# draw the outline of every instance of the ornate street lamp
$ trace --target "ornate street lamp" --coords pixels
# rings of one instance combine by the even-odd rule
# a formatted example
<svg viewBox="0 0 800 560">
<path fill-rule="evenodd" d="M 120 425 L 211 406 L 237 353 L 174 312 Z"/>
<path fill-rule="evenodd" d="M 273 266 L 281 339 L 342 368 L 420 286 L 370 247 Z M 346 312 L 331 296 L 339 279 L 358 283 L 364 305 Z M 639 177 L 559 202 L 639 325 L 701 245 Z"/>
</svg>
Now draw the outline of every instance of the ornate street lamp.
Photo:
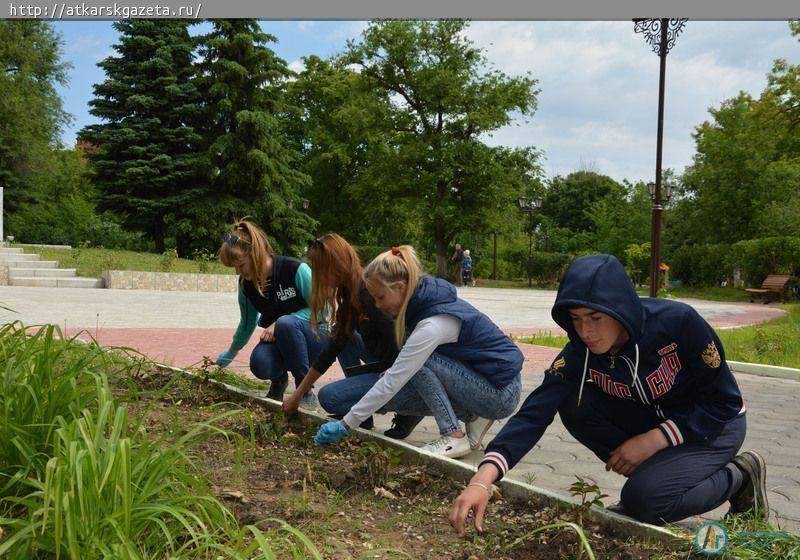
<svg viewBox="0 0 800 560">
<path fill-rule="evenodd" d="M 658 19 L 634 19 L 634 32 L 643 34 L 646 40 L 660 59 L 658 115 L 656 166 L 655 182 L 651 191 L 652 207 L 650 280 L 650 297 L 656 297 L 659 271 L 661 213 L 663 209 L 661 193 L 664 98 L 664 87 L 666 63 L 666 57 L 669 51 L 674 45 L 678 34 L 682 31 L 687 19 L 681 19 L 660 18 Z"/>
<path fill-rule="evenodd" d="M 535 198 L 529 199 L 524 196 L 518 199 L 518 204 L 521 211 L 527 213 L 529 222 L 528 226 L 529 246 L 527 265 L 528 286 L 532 287 L 532 245 L 534 228 L 533 225 L 533 218 L 534 214 L 541 206 L 542 202 L 540 198 Z"/>
</svg>

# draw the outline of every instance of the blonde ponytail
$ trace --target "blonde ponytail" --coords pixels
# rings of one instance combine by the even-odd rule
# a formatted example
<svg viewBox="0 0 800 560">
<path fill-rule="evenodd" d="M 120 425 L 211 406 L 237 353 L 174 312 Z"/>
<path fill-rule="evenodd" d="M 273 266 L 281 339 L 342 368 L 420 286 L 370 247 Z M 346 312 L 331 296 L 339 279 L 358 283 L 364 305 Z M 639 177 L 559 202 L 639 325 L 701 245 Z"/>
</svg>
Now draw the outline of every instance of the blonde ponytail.
<svg viewBox="0 0 800 560">
<path fill-rule="evenodd" d="M 408 303 L 415 291 L 422 275 L 422 268 L 414 248 L 409 245 L 402 245 L 380 254 L 371 261 L 365 268 L 363 274 L 365 280 L 377 281 L 388 289 L 393 289 L 394 283 L 401 281 L 405 282 L 407 287 L 401 306 L 395 321 L 395 340 L 398 348 L 402 347 L 405 337 L 405 319 Z"/>
</svg>

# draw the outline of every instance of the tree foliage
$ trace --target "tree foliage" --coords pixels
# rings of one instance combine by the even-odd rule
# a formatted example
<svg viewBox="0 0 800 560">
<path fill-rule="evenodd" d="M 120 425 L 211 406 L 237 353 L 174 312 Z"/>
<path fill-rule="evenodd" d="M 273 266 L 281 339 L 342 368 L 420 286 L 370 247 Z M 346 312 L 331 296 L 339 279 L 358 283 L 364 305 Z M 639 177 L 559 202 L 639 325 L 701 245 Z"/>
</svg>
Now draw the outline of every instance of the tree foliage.
<svg viewBox="0 0 800 560">
<path fill-rule="evenodd" d="M 201 139 L 195 129 L 200 113 L 200 100 L 193 80 L 194 72 L 192 61 L 194 43 L 188 32 L 188 23 L 181 20 L 123 20 L 112 24 L 120 32 L 119 43 L 113 46 L 118 53 L 98 63 L 108 76 L 103 83 L 95 85 L 91 113 L 107 122 L 85 127 L 80 135 L 97 149 L 89 154 L 101 209 L 114 211 L 121 216 L 127 228 L 145 232 L 154 242 L 156 251 L 163 252 L 167 235 L 174 235 L 173 225 L 184 218 L 191 203 L 206 194 L 199 171 L 203 169 L 196 150 Z M 185 237 L 176 236 L 175 241 L 181 254 L 188 250 Z"/>
<path fill-rule="evenodd" d="M 200 38 L 200 59 L 198 84 L 205 97 L 205 149 L 209 163 L 211 188 L 207 196 L 192 205 L 192 220 L 184 225 L 184 234 L 214 240 L 219 239 L 220 225 L 247 214 L 254 217 L 277 242 L 277 246 L 298 251 L 310 240 L 314 221 L 304 212 L 302 193 L 309 185 L 309 177 L 296 169 L 300 154 L 290 148 L 281 120 L 290 109 L 286 104 L 284 92 L 286 81 L 292 74 L 285 62 L 267 47 L 267 43 L 275 41 L 275 37 L 262 32 L 258 22 L 252 19 L 214 20 L 212 32 Z"/>
<path fill-rule="evenodd" d="M 350 41 L 343 61 L 359 68 L 360 85 L 383 102 L 379 105 L 384 112 L 377 120 L 381 128 L 373 139 L 368 136 L 364 140 L 379 140 L 385 144 L 380 157 L 370 161 L 360 181 L 353 185 L 355 195 L 368 200 L 382 199 L 393 204 L 407 204 L 415 208 L 422 234 L 434 242 L 438 274 L 445 275 L 449 247 L 457 232 L 469 228 L 490 232 L 493 221 L 505 215 L 522 191 L 514 189 L 522 182 L 532 182 L 538 175 L 538 153 L 535 149 L 515 150 L 487 146 L 483 138 L 511 122 L 513 114 L 532 115 L 536 108 L 536 81 L 529 76 L 513 78 L 491 68 L 483 54 L 464 34 L 467 23 L 461 20 L 372 22 L 358 41 Z"/>
<path fill-rule="evenodd" d="M 60 146 L 59 135 L 64 125 L 68 124 L 71 118 L 64 110 L 56 89 L 56 84 L 66 84 L 69 65 L 61 61 L 61 39 L 49 23 L 37 20 L 0 20 L 0 186 L 4 187 L 4 212 L 10 216 L 27 203 L 35 203 L 38 197 L 37 184 L 39 178 L 48 175 L 58 163 L 54 155 Z"/>
</svg>

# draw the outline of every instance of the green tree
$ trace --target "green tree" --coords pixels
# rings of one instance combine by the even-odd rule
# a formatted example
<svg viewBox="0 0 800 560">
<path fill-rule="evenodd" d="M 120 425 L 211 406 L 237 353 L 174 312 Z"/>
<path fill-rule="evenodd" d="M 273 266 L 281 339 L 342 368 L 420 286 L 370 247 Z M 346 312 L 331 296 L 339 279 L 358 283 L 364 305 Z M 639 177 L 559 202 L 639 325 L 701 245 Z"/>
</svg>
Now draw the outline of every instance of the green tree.
<svg viewBox="0 0 800 560">
<path fill-rule="evenodd" d="M 388 113 L 380 119 L 381 129 L 365 136 L 364 141 L 380 141 L 386 146 L 379 159 L 372 159 L 353 187 L 360 197 L 370 200 L 382 199 L 396 205 L 405 203 L 418 210 L 410 215 L 420 220 L 421 234 L 434 242 L 437 274 L 445 275 L 451 245 L 457 232 L 470 228 L 477 231 L 492 231 L 492 222 L 507 214 L 522 191 L 515 189 L 521 180 L 532 180 L 538 176 L 537 151 L 533 149 L 515 150 L 487 146 L 482 139 L 511 122 L 513 114 L 532 115 L 536 107 L 536 81 L 529 76 L 512 78 L 492 68 L 482 53 L 464 34 L 467 23 L 461 20 L 372 22 L 358 41 L 349 41 L 344 62 L 358 66 L 361 86 L 383 98 Z"/>
<path fill-rule="evenodd" d="M 56 84 L 66 84 L 69 65 L 61 61 L 61 39 L 49 23 L 35 20 L 0 20 L 0 186 L 4 187 L 4 212 L 8 215 L 15 213 L 23 204 L 35 202 L 38 197 L 37 182 L 39 177 L 48 175 L 57 164 L 53 154 L 60 144 L 59 137 L 64 125 L 69 124 L 71 117 L 64 111 L 56 90 Z"/>
<path fill-rule="evenodd" d="M 113 46 L 118 53 L 98 63 L 108 77 L 103 83 L 95 85 L 90 113 L 107 122 L 85 127 L 79 135 L 96 147 L 90 155 L 94 182 L 98 189 L 100 208 L 118 213 L 128 229 L 144 232 L 153 243 L 157 252 L 164 252 L 166 238 L 173 234 L 179 253 L 188 253 L 188 238 L 176 234 L 174 225 L 184 219 L 191 203 L 207 193 L 200 172 L 203 166 L 197 155 L 200 138 L 194 127 L 200 114 L 200 101 L 193 81 L 194 71 L 192 60 L 194 43 L 188 32 L 189 22 L 178 20 L 123 20 L 112 24 L 120 34 L 119 43 Z"/>
<path fill-rule="evenodd" d="M 625 202 L 626 188 L 609 177 L 590 171 L 576 171 L 564 177 L 557 176 L 550 180 L 546 188 L 541 209 L 542 218 L 545 223 L 554 251 L 580 252 L 590 249 L 597 250 L 598 226 L 605 235 L 619 225 L 620 216 L 626 212 L 617 211 Z"/>
<path fill-rule="evenodd" d="M 313 179 L 304 194 L 310 202 L 309 212 L 318 219 L 322 230 L 339 232 L 353 242 L 366 245 L 385 245 L 388 241 L 396 245 L 401 240 L 416 242 L 421 240 L 415 205 L 405 200 L 397 200 L 371 195 L 361 196 L 362 191 L 368 191 L 373 181 L 383 182 L 371 164 L 391 156 L 388 141 L 392 137 L 391 106 L 384 92 L 365 89 L 361 76 L 339 58 L 324 60 L 312 55 L 304 60 L 305 68 L 288 87 L 288 94 L 295 109 L 290 118 L 290 137 L 297 149 L 303 152 L 302 169 Z"/>
<path fill-rule="evenodd" d="M 613 188 L 609 194 L 593 203 L 590 207 L 589 214 L 594 227 L 594 240 L 591 248 L 599 252 L 612 254 L 621 258 L 625 255 L 626 248 L 632 244 L 642 244 L 649 240 L 650 232 L 650 215 L 651 206 L 649 194 L 646 185 L 641 182 L 635 185 L 624 182 L 619 189 Z"/>
<path fill-rule="evenodd" d="M 192 220 L 184 223 L 185 234 L 215 241 L 225 224 L 235 217 L 250 215 L 260 223 L 280 247 L 296 252 L 307 244 L 315 223 L 303 209 L 303 191 L 309 186 L 310 178 L 298 169 L 300 154 L 289 147 L 286 137 L 285 124 L 287 113 L 292 112 L 284 93 L 286 81 L 293 75 L 284 61 L 266 46 L 277 38 L 262 31 L 258 21 L 250 19 L 212 20 L 212 31 L 200 38 L 199 86 L 206 100 L 206 111 L 204 135 L 207 139 L 206 151 L 210 171 L 211 189 L 207 196 L 192 205 Z"/>
</svg>

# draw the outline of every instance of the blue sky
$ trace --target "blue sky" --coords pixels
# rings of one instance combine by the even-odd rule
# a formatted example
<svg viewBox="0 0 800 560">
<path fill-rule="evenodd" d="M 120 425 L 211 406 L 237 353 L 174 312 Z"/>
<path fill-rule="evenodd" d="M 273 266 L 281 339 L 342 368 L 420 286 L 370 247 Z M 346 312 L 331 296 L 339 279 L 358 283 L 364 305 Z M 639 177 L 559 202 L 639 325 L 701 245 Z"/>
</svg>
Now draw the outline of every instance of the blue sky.
<svg viewBox="0 0 800 560">
<path fill-rule="evenodd" d="M 642 36 L 634 33 L 631 21 L 476 21 L 471 24 L 466 35 L 483 48 L 491 64 L 511 76 L 530 72 L 541 88 L 538 111 L 532 118 L 520 119 L 485 140 L 493 145 L 534 146 L 545 152 L 544 168 L 548 177 L 587 168 L 620 180 L 649 181 L 654 179 L 659 61 Z M 800 41 L 790 35 L 786 21 L 688 21 L 667 59 L 663 166 L 682 172 L 694 153 L 693 129 L 709 117 L 708 110 L 743 90 L 757 97 L 766 85 L 766 78 L 776 57 L 800 65 Z M 66 110 L 76 117 L 73 125 L 65 130 L 62 141 L 73 146 L 78 129 L 97 120 L 87 113 L 93 85 L 105 79 L 96 62 L 112 54 L 116 35 L 109 21 L 69 21 L 54 22 L 54 26 L 62 34 L 64 58 L 73 65 L 68 86 L 60 89 Z M 302 69 L 301 57 L 315 54 L 324 58 L 342 51 L 348 39 L 357 38 L 368 23 L 336 21 L 264 21 L 261 27 L 279 40 L 269 46 L 296 70 Z"/>
</svg>

